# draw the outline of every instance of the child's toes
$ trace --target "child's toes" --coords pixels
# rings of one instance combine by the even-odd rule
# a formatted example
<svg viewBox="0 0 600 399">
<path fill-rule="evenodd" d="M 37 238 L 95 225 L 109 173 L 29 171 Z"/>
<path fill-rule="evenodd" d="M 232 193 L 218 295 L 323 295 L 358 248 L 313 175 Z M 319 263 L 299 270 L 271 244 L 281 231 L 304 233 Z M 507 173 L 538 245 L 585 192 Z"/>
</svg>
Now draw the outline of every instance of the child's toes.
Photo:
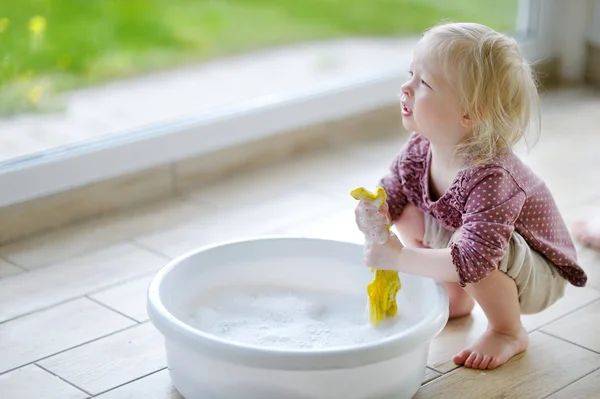
<svg viewBox="0 0 600 399">
<path fill-rule="evenodd" d="M 464 363 L 464 366 L 469 368 L 473 368 L 473 365 L 477 357 L 477 354 L 475 353 L 471 353 L 468 357 Z"/>
<path fill-rule="evenodd" d="M 472 368 L 477 369 L 483 368 L 481 366 L 484 356 L 483 354 L 477 354 L 477 355 L 475 359 L 472 364 Z"/>
<path fill-rule="evenodd" d="M 482 369 L 487 369 L 490 363 L 491 359 L 491 357 L 487 355 L 484 355 L 482 360 L 480 364 L 479 363 L 479 368 Z"/>
<path fill-rule="evenodd" d="M 496 368 L 500 366 L 502 364 L 497 358 L 493 358 L 492 356 L 488 365 L 487 369 L 491 370 Z"/>
<path fill-rule="evenodd" d="M 464 350 L 459 353 L 453 356 L 453 360 L 456 365 L 464 365 L 467 359 L 471 354 L 471 351 L 467 350 Z"/>
</svg>

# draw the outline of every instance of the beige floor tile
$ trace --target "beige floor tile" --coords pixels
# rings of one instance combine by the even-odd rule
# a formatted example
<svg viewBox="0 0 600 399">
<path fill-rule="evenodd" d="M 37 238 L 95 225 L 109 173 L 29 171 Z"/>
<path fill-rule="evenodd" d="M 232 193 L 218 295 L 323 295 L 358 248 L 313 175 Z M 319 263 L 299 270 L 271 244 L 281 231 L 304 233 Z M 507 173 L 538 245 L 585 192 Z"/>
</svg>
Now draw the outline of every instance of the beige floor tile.
<svg viewBox="0 0 600 399">
<path fill-rule="evenodd" d="M 56 230 L 27 239 L 0 247 L 0 255 L 20 266 L 31 269 L 65 260 L 133 237 L 169 227 L 201 215 L 207 209 L 180 199 L 171 199 L 142 206 L 129 210 L 94 219 L 75 225 Z"/>
<path fill-rule="evenodd" d="M 38 362 L 41 366 L 73 384 L 94 395 L 98 394 L 154 372 L 166 367 L 166 361 L 162 337 L 152 324 L 147 323 L 95 341 Z"/>
<path fill-rule="evenodd" d="M 535 332 L 530 335 L 531 340 L 530 346 L 526 352 L 514 358 L 505 365 L 495 370 L 489 371 L 476 371 L 464 368 L 436 379 L 420 389 L 415 399 L 456 397 L 465 399 L 486 397 L 505 398 L 542 398 L 586 375 L 600 366 L 600 355 L 539 332 Z"/>
<path fill-rule="evenodd" d="M 424 378 L 422 382 L 422 384 L 424 384 L 428 383 L 441 376 L 442 374 L 436 371 L 429 368 L 426 368 L 426 370 Z"/>
<path fill-rule="evenodd" d="M 441 373 L 446 373 L 458 367 L 452 362 L 452 356 L 474 342 L 485 330 L 487 326 L 487 320 L 480 307 L 477 306 L 471 315 L 458 319 L 450 320 L 442 332 L 432 341 L 429 353 L 428 362 L 429 367 Z"/>
<path fill-rule="evenodd" d="M 546 398 L 548 399 L 589 399 L 598 397 L 600 385 L 600 370 L 596 370 L 596 371 L 586 376 L 563 389 Z"/>
<path fill-rule="evenodd" d="M 120 244 L 90 254 L 9 278 L 0 280 L 0 322 L 30 312 L 67 300 L 99 290 L 157 270 L 165 264 L 165 259 L 130 244 Z"/>
<path fill-rule="evenodd" d="M 87 299 L 78 299 L 51 308 L 0 324 L 0 373 L 19 367 L 73 347 L 93 340 L 135 324 L 134 322 Z"/>
<path fill-rule="evenodd" d="M 175 228 L 136 238 L 135 240 L 142 245 L 171 257 L 176 257 L 205 245 L 221 242 L 259 236 L 275 230 L 282 226 L 310 218 L 332 207 L 332 200 L 326 196 L 316 193 L 303 190 L 298 192 L 281 195 L 273 199 L 263 201 L 253 205 L 239 206 L 218 211 L 206 217 L 189 223 L 183 224 Z"/>
<path fill-rule="evenodd" d="M 544 325 L 560 318 L 600 298 L 600 291 L 590 287 L 581 288 L 568 285 L 565 294 L 563 298 L 546 310 L 540 313 L 532 315 L 525 315 L 522 317 L 522 321 L 526 329 L 530 332 L 539 328 Z"/>
<path fill-rule="evenodd" d="M 0 375 L 0 392 L 5 399 L 30 399 L 34 398 L 53 399 L 80 399 L 89 397 L 90 396 L 51 374 L 34 365 L 29 365 L 5 374 Z"/>
<path fill-rule="evenodd" d="M 184 399 L 173 386 L 169 374 L 168 370 L 165 369 L 156 373 L 115 389 L 115 390 L 100 395 L 96 398 L 103 399 L 138 399 L 142 398 L 147 399 Z"/>
<path fill-rule="evenodd" d="M 548 333 L 565 340 L 600 353 L 600 301 L 596 301 L 552 323 L 545 326 L 541 330 Z"/>
<path fill-rule="evenodd" d="M 154 275 L 155 274 L 131 281 L 96 293 L 89 296 L 91 298 L 107 306 L 140 322 L 146 321 L 149 319 L 146 308 L 146 295 L 148 286 Z"/>
<path fill-rule="evenodd" d="M 1 259 L 0 260 L 0 278 L 2 278 L 15 275 L 24 272 L 24 269 L 18 267 L 12 264 Z"/>
</svg>

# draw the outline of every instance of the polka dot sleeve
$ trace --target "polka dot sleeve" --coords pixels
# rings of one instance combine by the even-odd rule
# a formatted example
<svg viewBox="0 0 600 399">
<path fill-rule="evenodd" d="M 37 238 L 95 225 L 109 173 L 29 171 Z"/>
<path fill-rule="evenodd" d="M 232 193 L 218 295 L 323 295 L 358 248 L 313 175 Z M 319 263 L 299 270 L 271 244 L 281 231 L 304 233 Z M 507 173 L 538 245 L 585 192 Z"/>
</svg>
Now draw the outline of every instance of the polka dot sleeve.
<svg viewBox="0 0 600 399">
<path fill-rule="evenodd" d="M 399 170 L 399 163 L 400 157 L 394 161 L 392 165 L 391 165 L 389 173 L 381 179 L 379 185 L 385 189 L 387 196 L 387 202 L 389 209 L 390 217 L 392 222 L 397 221 L 404 207 L 408 201 L 406 196 L 403 191 L 403 187 L 400 176 Z"/>
<path fill-rule="evenodd" d="M 468 283 L 477 283 L 486 277 L 497 268 L 504 255 L 514 228 L 514 223 L 518 217 L 526 200 L 526 195 L 508 172 L 500 168 L 488 168 L 477 172 L 478 176 L 474 176 L 475 185 L 468 193 L 465 204 L 460 233 L 455 235 L 450 245 L 453 262 L 457 269 L 460 285 L 464 287 Z"/>
</svg>

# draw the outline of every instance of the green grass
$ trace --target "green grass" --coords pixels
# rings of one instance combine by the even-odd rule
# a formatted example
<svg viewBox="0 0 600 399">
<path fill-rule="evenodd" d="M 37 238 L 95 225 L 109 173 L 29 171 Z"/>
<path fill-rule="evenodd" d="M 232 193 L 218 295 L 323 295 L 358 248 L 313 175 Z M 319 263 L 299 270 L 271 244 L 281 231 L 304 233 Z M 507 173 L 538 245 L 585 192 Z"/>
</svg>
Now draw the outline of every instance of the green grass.
<svg viewBox="0 0 600 399">
<path fill-rule="evenodd" d="M 53 93 L 113 79 L 255 49 L 301 41 L 356 36 L 395 36 L 420 33 L 429 26 L 443 20 L 482 22 L 498 30 L 509 31 L 516 25 L 517 0 L 188 0 L 0 0 L 0 115 L 41 106 Z M 36 16 L 44 17 L 45 27 L 37 41 L 28 26 L 30 19 Z"/>
</svg>

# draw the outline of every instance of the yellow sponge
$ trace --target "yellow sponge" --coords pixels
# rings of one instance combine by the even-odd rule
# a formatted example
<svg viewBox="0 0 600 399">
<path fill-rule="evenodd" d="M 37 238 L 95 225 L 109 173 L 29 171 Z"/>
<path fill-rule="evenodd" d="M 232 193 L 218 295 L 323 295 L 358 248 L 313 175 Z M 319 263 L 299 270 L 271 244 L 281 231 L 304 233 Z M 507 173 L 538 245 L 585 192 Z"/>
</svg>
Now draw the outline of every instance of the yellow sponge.
<svg viewBox="0 0 600 399">
<path fill-rule="evenodd" d="M 373 326 L 378 327 L 380 321 L 386 318 L 395 316 L 397 312 L 396 294 L 400 290 L 401 285 L 398 272 L 393 270 L 375 270 L 375 276 L 372 282 L 368 284 L 367 291 L 369 298 L 370 321 Z M 362 187 L 351 190 L 351 196 L 357 200 L 364 200 L 373 202 L 380 209 L 386 201 L 386 192 L 382 187 L 378 187 L 375 194 Z M 385 227 L 389 233 L 390 227 L 388 222 Z"/>
</svg>

